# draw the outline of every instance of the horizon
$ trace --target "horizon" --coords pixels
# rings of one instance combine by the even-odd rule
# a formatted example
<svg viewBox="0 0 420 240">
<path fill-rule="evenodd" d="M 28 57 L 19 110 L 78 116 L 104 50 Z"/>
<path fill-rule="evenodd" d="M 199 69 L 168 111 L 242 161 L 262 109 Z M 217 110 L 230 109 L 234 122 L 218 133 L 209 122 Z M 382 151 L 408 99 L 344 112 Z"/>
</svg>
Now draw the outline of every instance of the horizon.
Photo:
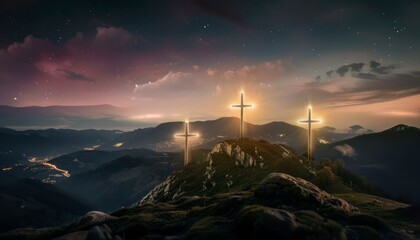
<svg viewBox="0 0 420 240">
<path fill-rule="evenodd" d="M 170 123 L 183 123 L 188 122 L 191 124 L 199 122 L 208 122 L 217 121 L 223 119 L 229 119 L 233 118 L 239 120 L 240 122 L 240 118 L 236 116 L 224 116 L 211 119 L 196 119 L 192 120 L 190 119 L 169 121 L 150 123 L 143 122 L 142 124 L 149 125 L 144 127 L 134 127 L 130 128 L 128 127 L 122 129 L 120 128 L 74 128 L 55 126 L 7 126 L 1 125 L 0 128 L 4 128 L 11 129 L 18 131 L 35 130 L 47 130 L 49 129 L 60 130 L 64 129 L 81 131 L 86 130 L 95 130 L 118 131 L 127 132 L 134 131 L 139 129 L 154 128 L 160 125 Z M 332 125 L 325 124 L 321 123 L 316 125 L 312 130 L 318 130 L 325 127 L 331 127 L 336 129 L 332 131 L 339 133 L 343 133 L 347 130 L 354 126 L 360 126 L 364 129 L 373 131 L 373 133 L 381 132 L 390 129 L 399 125 L 404 125 L 419 128 L 418 126 L 408 124 L 404 123 L 397 123 L 381 129 L 375 129 L 370 127 L 355 123 L 348 126 L 344 128 L 338 128 Z M 260 126 L 269 124 L 274 123 L 285 123 L 293 126 L 298 127 L 305 129 L 307 128 L 305 124 L 301 124 L 297 121 L 293 123 L 281 120 L 275 120 L 266 122 L 256 123 L 251 122 L 244 120 L 245 124 L 250 124 L 256 126 Z M 80 106 L 65 106 L 68 107 L 82 107 Z M 62 106 L 53 106 L 56 107 L 64 107 Z M 52 106 L 44 106 L 47 107 L 54 107 Z M 42 106 L 35 106 L 38 107 L 44 107 Z M 28 107 L 34 107 L 33 105 Z"/>
</svg>

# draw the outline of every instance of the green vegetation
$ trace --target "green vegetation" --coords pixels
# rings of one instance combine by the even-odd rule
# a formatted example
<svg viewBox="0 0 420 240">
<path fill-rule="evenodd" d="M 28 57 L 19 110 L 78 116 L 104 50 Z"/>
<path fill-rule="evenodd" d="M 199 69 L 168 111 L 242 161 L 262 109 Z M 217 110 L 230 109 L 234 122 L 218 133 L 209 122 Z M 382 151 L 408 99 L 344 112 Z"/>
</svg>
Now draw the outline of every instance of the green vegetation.
<svg viewBox="0 0 420 240">
<path fill-rule="evenodd" d="M 382 196 L 384 195 L 380 190 L 373 185 L 365 178 L 351 172 L 345 168 L 344 161 L 340 160 L 321 159 L 316 166 L 318 170 L 313 182 L 320 187 L 326 191 L 332 193 L 337 193 L 358 192 L 365 193 Z"/>
</svg>

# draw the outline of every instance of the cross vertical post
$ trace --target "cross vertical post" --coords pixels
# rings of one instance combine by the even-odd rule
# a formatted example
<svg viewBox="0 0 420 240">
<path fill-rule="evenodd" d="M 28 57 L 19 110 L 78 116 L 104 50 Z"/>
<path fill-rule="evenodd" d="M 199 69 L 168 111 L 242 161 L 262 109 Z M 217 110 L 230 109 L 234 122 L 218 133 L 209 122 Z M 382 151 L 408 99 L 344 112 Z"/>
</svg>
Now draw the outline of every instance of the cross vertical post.
<svg viewBox="0 0 420 240">
<path fill-rule="evenodd" d="M 308 108 L 308 119 L 306 120 L 302 120 L 298 122 L 301 123 L 307 123 L 308 125 L 308 160 L 311 160 L 312 156 L 312 123 L 318 123 L 321 121 L 319 120 L 313 120 L 312 117 L 312 109 L 310 105 Z"/>
<path fill-rule="evenodd" d="M 240 113 L 240 138 L 243 138 L 244 134 L 244 122 L 243 120 L 244 108 L 253 107 L 253 105 L 248 104 L 244 104 L 244 94 L 245 93 L 241 92 L 241 103 L 239 104 L 232 105 L 232 107 L 236 107 L 240 108 L 241 112 Z"/>
<path fill-rule="evenodd" d="M 185 131 L 184 134 L 178 134 L 174 135 L 177 137 L 181 137 L 185 138 L 184 149 L 184 166 L 188 165 L 189 163 L 189 137 L 195 137 L 199 135 L 197 134 L 190 134 L 189 129 L 189 123 L 187 120 L 185 123 L 185 128 L 184 126 Z"/>
</svg>

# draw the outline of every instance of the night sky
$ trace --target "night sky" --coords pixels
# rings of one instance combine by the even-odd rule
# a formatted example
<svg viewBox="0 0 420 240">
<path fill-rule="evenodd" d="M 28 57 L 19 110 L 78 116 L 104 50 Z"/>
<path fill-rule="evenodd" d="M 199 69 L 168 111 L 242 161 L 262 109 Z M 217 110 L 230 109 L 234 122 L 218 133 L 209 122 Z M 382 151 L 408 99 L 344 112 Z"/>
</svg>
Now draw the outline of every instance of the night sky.
<svg viewBox="0 0 420 240">
<path fill-rule="evenodd" d="M 295 124 L 298 119 L 306 116 L 305 110 L 309 103 L 314 107 L 314 117 L 322 118 L 325 125 L 343 127 L 358 124 L 377 130 L 401 123 L 420 126 L 420 2 L 416 1 L 256 1 L 231 0 L 227 1 L 193 0 L 161 1 L 71 1 L 0 1 L 0 105 L 18 106 L 87 105 L 110 104 L 127 110 L 122 117 L 141 122 L 160 122 L 186 119 L 211 119 L 239 114 L 228 106 L 239 101 L 239 91 L 245 91 L 246 101 L 257 106 L 246 113 L 247 120 L 254 123 L 263 123 L 276 120 Z"/>
</svg>

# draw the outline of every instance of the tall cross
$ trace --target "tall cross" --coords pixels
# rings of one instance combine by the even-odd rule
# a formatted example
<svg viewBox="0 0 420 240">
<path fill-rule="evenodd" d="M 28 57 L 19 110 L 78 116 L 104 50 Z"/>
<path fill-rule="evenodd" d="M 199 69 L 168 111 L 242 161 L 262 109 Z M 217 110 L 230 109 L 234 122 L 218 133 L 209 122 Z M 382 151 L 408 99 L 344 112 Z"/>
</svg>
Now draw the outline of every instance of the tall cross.
<svg viewBox="0 0 420 240">
<path fill-rule="evenodd" d="M 244 104 L 244 94 L 245 93 L 241 92 L 241 102 L 240 104 L 232 105 L 232 107 L 237 107 L 241 108 L 240 123 L 240 138 L 243 138 L 244 126 L 243 116 L 244 108 L 251 107 L 253 107 L 253 105 L 248 105 Z"/>
<path fill-rule="evenodd" d="M 187 120 L 185 123 L 185 133 L 183 134 L 177 134 L 174 136 L 179 137 L 183 137 L 185 138 L 184 153 L 184 166 L 188 165 L 189 161 L 189 141 L 189 137 L 194 137 L 199 135 L 197 134 L 190 134 L 189 129 L 189 123 Z"/>
<path fill-rule="evenodd" d="M 312 154 L 312 133 L 311 135 L 312 127 L 312 123 L 318 123 L 321 121 L 319 120 L 313 120 L 312 117 L 312 109 L 310 105 L 308 108 L 308 119 L 306 120 L 302 120 L 298 122 L 303 123 L 307 123 L 308 125 L 308 160 L 311 160 Z"/>
</svg>

